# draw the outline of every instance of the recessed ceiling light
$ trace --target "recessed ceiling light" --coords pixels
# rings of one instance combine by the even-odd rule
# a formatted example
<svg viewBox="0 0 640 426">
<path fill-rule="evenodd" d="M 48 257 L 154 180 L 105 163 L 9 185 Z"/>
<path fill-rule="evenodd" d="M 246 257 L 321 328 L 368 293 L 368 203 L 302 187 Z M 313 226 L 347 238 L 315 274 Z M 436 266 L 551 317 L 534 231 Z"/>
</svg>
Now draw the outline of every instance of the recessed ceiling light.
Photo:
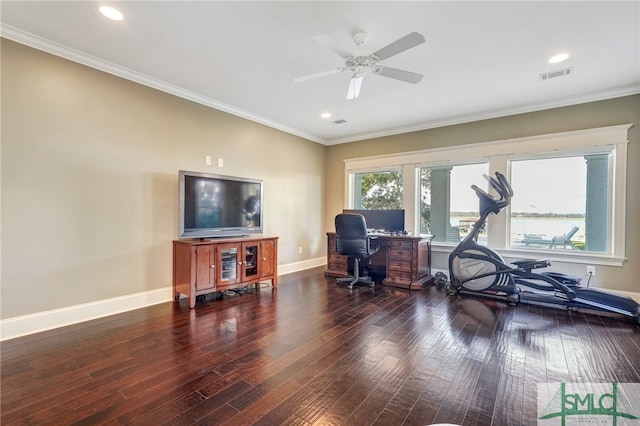
<svg viewBox="0 0 640 426">
<path fill-rule="evenodd" d="M 565 53 L 563 53 L 555 55 L 548 60 L 548 63 L 552 63 L 553 64 L 562 62 L 569 58 L 569 54 Z"/>
<path fill-rule="evenodd" d="M 101 13 L 101 14 L 110 19 L 117 21 L 121 21 L 123 18 L 123 14 L 119 11 L 116 9 L 109 6 L 102 6 L 98 9 Z"/>
<path fill-rule="evenodd" d="M 332 115 L 331 113 L 325 112 L 321 114 L 321 117 L 326 119 L 331 117 Z"/>
</svg>

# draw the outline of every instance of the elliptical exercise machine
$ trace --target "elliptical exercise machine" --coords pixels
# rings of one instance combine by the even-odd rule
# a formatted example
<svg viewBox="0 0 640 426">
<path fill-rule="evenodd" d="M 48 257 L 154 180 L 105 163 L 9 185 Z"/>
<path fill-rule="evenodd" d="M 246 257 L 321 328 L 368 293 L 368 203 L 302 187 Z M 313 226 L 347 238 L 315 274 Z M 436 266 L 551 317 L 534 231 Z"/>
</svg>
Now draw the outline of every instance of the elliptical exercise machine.
<svg viewBox="0 0 640 426">
<path fill-rule="evenodd" d="M 436 284 L 444 284 L 449 295 L 460 293 L 485 296 L 507 300 L 510 304 L 525 303 L 564 307 L 570 310 L 591 310 L 615 313 L 633 318 L 640 326 L 640 305 L 631 298 L 581 286 L 580 278 L 553 272 L 538 273 L 533 270 L 549 267 L 551 262 L 547 259 L 514 261 L 511 265 L 506 264 L 500 254 L 490 248 L 477 244 L 477 238 L 485 224 L 488 216 L 492 213 L 497 214 L 510 204 L 513 191 L 505 176 L 496 171 L 495 177 L 485 176 L 501 199 L 497 199 L 475 185 L 470 186 L 479 198 L 480 217 L 474 224 L 471 231 L 450 254 L 449 259 L 450 281 L 443 272 L 436 273 Z"/>
</svg>

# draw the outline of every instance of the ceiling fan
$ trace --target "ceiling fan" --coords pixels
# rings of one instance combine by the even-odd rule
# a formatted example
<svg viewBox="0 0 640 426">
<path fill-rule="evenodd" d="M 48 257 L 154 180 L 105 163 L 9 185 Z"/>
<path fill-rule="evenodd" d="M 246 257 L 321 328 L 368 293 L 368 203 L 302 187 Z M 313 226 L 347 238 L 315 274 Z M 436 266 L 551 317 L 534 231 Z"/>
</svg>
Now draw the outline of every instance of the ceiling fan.
<svg viewBox="0 0 640 426">
<path fill-rule="evenodd" d="M 424 75 L 382 65 L 382 61 L 425 42 L 425 38 L 417 32 L 413 32 L 372 53 L 368 53 L 360 48 L 358 53 L 354 54 L 345 49 L 329 36 L 321 35 L 312 38 L 321 45 L 330 49 L 344 59 L 344 66 L 321 72 L 295 78 L 294 82 L 302 82 L 325 76 L 340 73 L 346 70 L 353 72 L 347 94 L 347 99 L 354 99 L 358 97 L 364 76 L 369 70 L 374 74 L 416 84 L 422 79 Z M 365 32 L 358 32 L 353 35 L 353 40 L 357 47 L 361 48 L 367 42 L 368 36 Z"/>
</svg>

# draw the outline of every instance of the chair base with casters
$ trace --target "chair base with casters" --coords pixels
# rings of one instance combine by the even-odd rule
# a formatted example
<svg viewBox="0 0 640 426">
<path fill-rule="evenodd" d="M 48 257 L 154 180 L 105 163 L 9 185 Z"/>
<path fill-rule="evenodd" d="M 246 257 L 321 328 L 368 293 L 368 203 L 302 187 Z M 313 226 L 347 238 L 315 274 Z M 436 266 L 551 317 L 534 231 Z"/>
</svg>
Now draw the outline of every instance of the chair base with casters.
<svg viewBox="0 0 640 426">
<path fill-rule="evenodd" d="M 353 269 L 354 267 L 354 272 L 353 276 L 350 276 L 336 279 L 336 284 L 348 283 L 347 287 L 350 289 L 359 284 L 365 284 L 371 287 L 375 287 L 375 283 L 370 276 L 360 276 L 359 270 L 360 268 L 360 258 L 354 258 L 354 262 Z"/>
</svg>

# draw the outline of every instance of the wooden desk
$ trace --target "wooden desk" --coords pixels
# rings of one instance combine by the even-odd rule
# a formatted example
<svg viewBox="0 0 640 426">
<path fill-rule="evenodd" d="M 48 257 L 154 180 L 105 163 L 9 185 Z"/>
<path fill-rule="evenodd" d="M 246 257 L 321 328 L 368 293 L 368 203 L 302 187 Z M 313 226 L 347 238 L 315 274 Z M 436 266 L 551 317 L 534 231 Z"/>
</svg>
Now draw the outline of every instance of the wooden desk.
<svg viewBox="0 0 640 426">
<path fill-rule="evenodd" d="M 412 290 L 421 290 L 425 284 L 430 284 L 433 280 L 431 273 L 431 237 L 426 237 L 379 235 L 380 250 L 371 257 L 367 266 L 371 273 L 385 275 L 382 285 L 397 287 Z M 346 256 L 339 255 L 336 251 L 336 241 L 335 232 L 327 233 L 327 267 L 324 274 L 331 276 L 340 277 L 348 276 L 353 264 Z"/>
</svg>

